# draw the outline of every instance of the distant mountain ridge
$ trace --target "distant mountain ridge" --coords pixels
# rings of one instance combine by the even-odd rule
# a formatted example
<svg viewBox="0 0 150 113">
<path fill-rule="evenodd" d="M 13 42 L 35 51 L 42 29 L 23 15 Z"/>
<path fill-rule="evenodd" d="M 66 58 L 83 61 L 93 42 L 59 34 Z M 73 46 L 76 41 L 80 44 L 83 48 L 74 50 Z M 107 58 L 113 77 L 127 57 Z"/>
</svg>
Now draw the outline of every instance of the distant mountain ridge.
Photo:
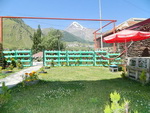
<svg viewBox="0 0 150 113">
<path fill-rule="evenodd" d="M 92 43 L 89 41 L 87 41 L 81 38 L 70 33 L 66 31 L 62 31 L 63 33 L 63 35 L 62 40 L 66 42 L 74 42 L 87 43 Z"/>
<path fill-rule="evenodd" d="M 25 23 L 22 19 L 13 19 L 9 18 L 11 19 L 4 19 L 3 24 L 3 45 L 5 49 L 31 49 L 32 45 L 32 37 L 35 31 L 36 30 L 32 28 L 26 24 Z M 85 40 L 85 39 L 71 33 L 66 31 L 67 30 L 61 30 L 61 31 L 63 34 L 62 41 L 67 42 L 66 44 L 67 44 L 72 47 L 75 45 L 76 45 L 80 44 L 82 48 L 82 45 L 87 45 L 89 48 L 89 45 L 93 44 L 93 41 L 91 41 Z M 81 31 L 77 31 L 80 35 L 80 32 L 85 29 L 85 27 L 75 22 L 73 24 L 75 29 L 78 28 L 78 30 L 82 30 Z M 45 28 L 47 29 L 42 29 L 43 36 L 48 34 L 48 33 L 52 28 Z M 71 26 L 67 27 L 70 28 L 71 28 Z"/>
<path fill-rule="evenodd" d="M 61 30 L 61 31 L 63 34 L 63 36 L 61 40 L 65 42 L 73 42 L 86 43 L 92 43 L 89 41 L 87 41 L 77 36 L 75 36 L 75 35 L 64 30 Z M 43 35 L 47 35 L 50 30 L 53 30 L 53 28 L 44 28 L 46 29 L 42 29 L 42 31 Z"/>
</svg>

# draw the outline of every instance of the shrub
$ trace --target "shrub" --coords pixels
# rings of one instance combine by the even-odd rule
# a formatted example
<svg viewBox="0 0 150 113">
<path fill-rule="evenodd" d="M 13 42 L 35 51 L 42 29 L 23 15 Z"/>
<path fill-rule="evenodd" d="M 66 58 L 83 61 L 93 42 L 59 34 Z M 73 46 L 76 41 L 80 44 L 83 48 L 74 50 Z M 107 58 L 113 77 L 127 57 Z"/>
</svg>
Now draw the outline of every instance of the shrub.
<svg viewBox="0 0 150 113">
<path fill-rule="evenodd" d="M 11 64 L 14 66 L 12 67 L 16 67 L 16 62 L 14 58 L 11 58 Z"/>
<path fill-rule="evenodd" d="M 123 78 L 127 78 L 125 71 L 123 70 L 121 74 L 122 79 Z"/>
<path fill-rule="evenodd" d="M 7 66 L 7 58 L 4 58 L 3 61 L 3 68 L 5 69 Z"/>
<path fill-rule="evenodd" d="M 129 101 L 128 101 L 124 99 L 124 101 L 121 105 L 120 102 L 121 97 L 120 94 L 115 91 L 115 92 L 110 94 L 111 104 L 112 105 L 106 105 L 104 111 L 104 113 L 131 113 L 129 110 Z M 133 113 L 139 113 L 137 111 Z"/>
<path fill-rule="evenodd" d="M 21 61 L 19 60 L 17 60 L 17 68 L 19 69 L 23 69 L 23 66 Z"/>
<path fill-rule="evenodd" d="M 139 77 L 140 80 L 143 86 L 144 85 L 146 84 L 146 71 L 144 70 L 143 69 Z"/>
<path fill-rule="evenodd" d="M 14 68 L 12 64 L 10 64 L 7 69 L 9 70 L 13 70 L 13 68 Z"/>
<path fill-rule="evenodd" d="M 2 85 L 2 93 L 0 95 L 0 107 L 5 104 L 10 100 L 11 96 L 10 91 L 6 85 L 5 86 L 5 82 L 3 82 Z"/>
<path fill-rule="evenodd" d="M 2 73 L 2 67 L 0 65 L 0 73 Z"/>
</svg>

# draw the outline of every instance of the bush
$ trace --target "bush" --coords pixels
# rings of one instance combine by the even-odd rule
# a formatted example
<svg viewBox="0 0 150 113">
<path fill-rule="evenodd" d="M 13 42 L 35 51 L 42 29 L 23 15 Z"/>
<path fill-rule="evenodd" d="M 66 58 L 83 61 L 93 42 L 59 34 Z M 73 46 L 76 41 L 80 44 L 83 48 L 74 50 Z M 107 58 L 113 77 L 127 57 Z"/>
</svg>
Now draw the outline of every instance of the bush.
<svg viewBox="0 0 150 113">
<path fill-rule="evenodd" d="M 125 72 L 126 71 L 122 71 L 121 76 L 123 78 L 127 78 L 127 76 Z"/>
<path fill-rule="evenodd" d="M 21 61 L 19 60 L 17 60 L 17 68 L 19 69 L 23 69 L 23 65 Z"/>
<path fill-rule="evenodd" d="M 0 65 L 0 73 L 2 73 L 2 67 Z"/>
<path fill-rule="evenodd" d="M 131 113 L 129 110 L 129 101 L 128 101 L 124 99 L 124 101 L 121 105 L 120 102 L 121 97 L 120 94 L 115 91 L 115 92 L 110 94 L 111 104 L 112 105 L 106 105 L 104 111 L 104 113 Z M 138 113 L 136 110 L 134 113 Z"/>
<path fill-rule="evenodd" d="M 11 65 L 12 63 L 13 67 L 16 67 L 16 62 L 14 58 L 11 59 Z"/>
<path fill-rule="evenodd" d="M 3 82 L 2 85 L 2 93 L 0 95 L 0 107 L 5 104 L 10 100 L 11 96 L 10 91 L 6 85 L 5 87 L 5 82 Z"/>
<path fill-rule="evenodd" d="M 143 69 L 139 77 L 140 80 L 143 86 L 144 85 L 146 84 L 146 71 L 144 70 Z"/>
<path fill-rule="evenodd" d="M 3 60 L 3 68 L 5 69 L 7 66 L 7 59 L 5 57 Z"/>
<path fill-rule="evenodd" d="M 12 64 L 10 64 L 7 69 L 9 70 L 13 70 L 13 68 L 14 68 Z"/>
</svg>

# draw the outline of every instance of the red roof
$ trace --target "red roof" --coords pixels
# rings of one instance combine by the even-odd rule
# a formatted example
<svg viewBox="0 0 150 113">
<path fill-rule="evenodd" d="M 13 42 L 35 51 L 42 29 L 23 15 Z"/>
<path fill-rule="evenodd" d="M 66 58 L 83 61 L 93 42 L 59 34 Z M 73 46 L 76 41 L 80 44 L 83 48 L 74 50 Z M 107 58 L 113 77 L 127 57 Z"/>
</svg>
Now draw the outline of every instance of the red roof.
<svg viewBox="0 0 150 113">
<path fill-rule="evenodd" d="M 33 57 L 43 57 L 43 52 L 39 52 L 35 54 L 34 53 Z"/>
<path fill-rule="evenodd" d="M 150 18 L 146 20 L 133 25 L 125 29 L 134 30 L 147 31 L 149 31 L 150 33 Z"/>
</svg>

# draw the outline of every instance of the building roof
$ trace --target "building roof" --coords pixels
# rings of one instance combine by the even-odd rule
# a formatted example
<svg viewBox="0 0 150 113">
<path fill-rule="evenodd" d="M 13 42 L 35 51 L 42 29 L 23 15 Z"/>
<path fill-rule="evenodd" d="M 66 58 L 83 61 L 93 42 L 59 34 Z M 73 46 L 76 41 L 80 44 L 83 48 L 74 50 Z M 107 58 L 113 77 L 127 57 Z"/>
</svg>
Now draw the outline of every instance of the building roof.
<svg viewBox="0 0 150 113">
<path fill-rule="evenodd" d="M 150 32 L 150 18 L 147 19 L 143 21 L 128 27 L 125 29 L 136 30 L 145 31 Z"/>
<path fill-rule="evenodd" d="M 39 52 L 33 55 L 34 58 L 41 57 L 42 59 L 43 55 L 43 52 Z"/>
<path fill-rule="evenodd" d="M 126 21 L 122 23 L 115 27 L 115 32 L 120 31 L 124 29 L 130 28 L 129 27 L 137 24 L 142 22 L 146 20 L 145 18 L 131 18 Z M 113 32 L 114 29 L 112 29 L 108 31 L 104 33 L 103 32 L 103 37 L 105 37 L 114 33 Z"/>
</svg>

